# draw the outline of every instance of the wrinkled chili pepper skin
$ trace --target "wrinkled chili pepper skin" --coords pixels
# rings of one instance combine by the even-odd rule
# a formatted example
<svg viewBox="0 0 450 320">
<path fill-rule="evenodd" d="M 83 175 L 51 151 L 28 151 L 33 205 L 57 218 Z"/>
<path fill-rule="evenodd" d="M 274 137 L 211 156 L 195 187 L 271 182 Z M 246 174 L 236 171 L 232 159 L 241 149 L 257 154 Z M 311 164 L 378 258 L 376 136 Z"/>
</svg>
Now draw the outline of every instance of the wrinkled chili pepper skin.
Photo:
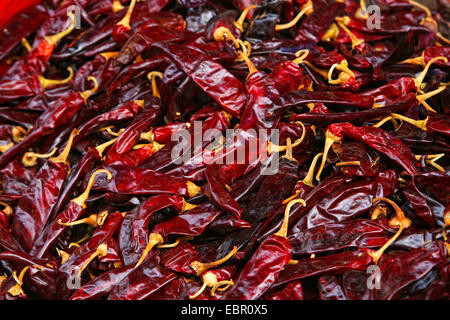
<svg viewBox="0 0 450 320">
<path fill-rule="evenodd" d="M 286 238 L 276 235 L 271 235 L 264 240 L 244 267 L 235 282 L 235 284 L 225 297 L 228 300 L 252 300 L 257 299 L 262 296 L 275 281 L 283 268 L 288 263 L 292 256 L 290 245 Z"/>
<path fill-rule="evenodd" d="M 408 252 L 399 254 L 389 259 L 387 255 L 380 263 L 381 278 L 380 281 L 386 281 L 387 286 L 378 291 L 375 291 L 375 299 L 386 300 L 393 299 L 400 289 L 401 289 L 410 283 L 422 277 L 432 269 L 442 265 L 447 261 L 445 245 L 440 241 L 435 241 L 422 248 L 414 249 Z M 398 277 L 393 277 L 394 274 Z"/>
<path fill-rule="evenodd" d="M 41 168 L 23 195 L 20 199 L 15 212 L 12 223 L 12 229 L 15 236 L 22 244 L 26 251 L 30 250 L 35 240 L 42 231 L 46 224 L 49 218 L 53 208 L 58 199 L 64 182 L 68 174 L 69 166 L 65 163 L 56 163 L 49 159 Z"/>
<path fill-rule="evenodd" d="M 168 175 L 162 174 L 150 169 L 146 169 L 127 167 L 106 167 L 113 175 L 113 179 L 109 180 L 103 180 L 99 178 L 94 185 L 93 190 L 105 191 L 109 191 L 121 194 L 140 195 L 154 195 L 163 193 L 168 194 L 174 194 L 189 197 L 189 194 L 185 179 L 173 177 Z"/>
<path fill-rule="evenodd" d="M 155 255 L 148 258 L 139 266 L 129 273 L 118 283 L 113 286 L 109 295 L 108 296 L 108 300 L 142 300 L 147 298 L 157 291 L 158 289 L 162 288 L 171 281 L 176 278 L 176 274 L 167 270 L 159 265 L 160 258 Z"/>
<path fill-rule="evenodd" d="M 325 273 L 338 274 L 351 269 L 364 270 L 372 261 L 371 257 L 367 254 L 367 251 L 363 249 L 340 253 L 311 259 L 309 258 L 299 260 L 298 263 L 286 266 L 284 270 L 280 274 L 275 283 L 274 286 L 279 286 L 288 282 L 311 276 L 317 276 Z"/>
<path fill-rule="evenodd" d="M 241 82 L 220 65 L 212 60 L 203 52 L 195 47 L 159 44 L 154 45 L 165 52 L 178 67 L 182 70 L 220 105 L 228 112 L 234 116 L 240 116 L 246 100 L 245 90 Z M 211 75 L 214 75 L 215 82 L 211 82 Z"/>
<path fill-rule="evenodd" d="M 303 255 L 329 251 L 338 250 L 351 247 L 362 248 L 374 248 L 381 247 L 393 234 L 390 230 L 385 219 L 370 220 L 362 219 L 356 219 L 341 223 L 329 223 L 307 229 L 303 231 L 293 233 L 288 237 L 294 255 Z"/>
</svg>

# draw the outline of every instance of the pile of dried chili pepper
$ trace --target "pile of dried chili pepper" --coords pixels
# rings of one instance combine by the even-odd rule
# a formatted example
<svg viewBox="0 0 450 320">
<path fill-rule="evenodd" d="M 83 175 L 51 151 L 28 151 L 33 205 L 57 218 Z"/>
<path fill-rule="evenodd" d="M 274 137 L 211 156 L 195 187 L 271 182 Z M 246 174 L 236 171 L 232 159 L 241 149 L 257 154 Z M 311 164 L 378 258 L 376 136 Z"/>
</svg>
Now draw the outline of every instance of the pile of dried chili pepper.
<svg viewBox="0 0 450 320">
<path fill-rule="evenodd" d="M 432 8 L 413 0 L 77 0 L 58 1 L 46 0 L 15 13 L 0 29 L 0 300 L 38 299 L 97 300 L 101 299 L 192 300 L 433 300 L 450 298 L 450 4 L 444 0 L 436 0 Z M 274 141 L 258 135 L 263 131 L 278 139 Z"/>
</svg>

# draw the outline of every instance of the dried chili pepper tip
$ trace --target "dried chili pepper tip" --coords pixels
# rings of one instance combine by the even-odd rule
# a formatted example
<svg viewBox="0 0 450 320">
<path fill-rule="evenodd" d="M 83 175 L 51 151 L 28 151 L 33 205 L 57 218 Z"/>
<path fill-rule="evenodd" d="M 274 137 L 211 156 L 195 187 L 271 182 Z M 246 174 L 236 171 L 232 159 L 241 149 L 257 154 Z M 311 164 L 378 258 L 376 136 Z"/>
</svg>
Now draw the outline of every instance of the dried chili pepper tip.
<svg viewBox="0 0 450 320">
<path fill-rule="evenodd" d="M 104 169 L 99 169 L 94 172 L 90 178 L 86 189 L 81 195 L 71 200 L 73 202 L 83 208 L 87 208 L 85 202 L 89 196 L 90 191 L 92 188 L 95 181 L 95 177 L 99 174 L 102 173 L 106 173 L 107 175 L 108 180 L 112 180 L 112 175 L 108 170 Z"/>
<path fill-rule="evenodd" d="M 203 273 L 207 270 L 211 269 L 224 263 L 234 256 L 237 253 L 238 249 L 235 245 L 232 250 L 224 257 L 220 259 L 213 262 L 208 263 L 204 263 L 197 261 L 192 261 L 190 265 L 191 268 L 195 271 L 197 275 L 201 275 Z"/>
<path fill-rule="evenodd" d="M 395 235 L 389 240 L 379 249 L 375 252 L 367 252 L 372 258 L 375 264 L 377 264 L 382 255 L 387 248 L 399 237 L 403 230 L 410 227 L 412 223 L 411 220 L 406 217 L 404 213 L 396 203 L 391 200 L 387 198 L 381 197 L 383 198 L 377 198 L 373 199 L 373 203 L 376 203 L 380 201 L 384 201 L 390 204 L 394 209 L 397 216 L 389 221 L 389 225 L 393 227 L 399 227 L 399 229 Z"/>
</svg>

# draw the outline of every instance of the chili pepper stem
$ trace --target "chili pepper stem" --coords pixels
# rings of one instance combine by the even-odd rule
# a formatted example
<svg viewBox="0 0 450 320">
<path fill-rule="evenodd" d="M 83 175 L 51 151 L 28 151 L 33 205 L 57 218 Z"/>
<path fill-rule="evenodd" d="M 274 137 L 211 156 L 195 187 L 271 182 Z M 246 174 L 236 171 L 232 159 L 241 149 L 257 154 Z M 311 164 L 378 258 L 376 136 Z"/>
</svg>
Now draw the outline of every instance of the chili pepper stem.
<svg viewBox="0 0 450 320">
<path fill-rule="evenodd" d="M 284 24 L 280 24 L 275 26 L 275 30 L 278 31 L 285 30 L 290 28 L 296 25 L 301 18 L 304 14 L 308 14 L 312 13 L 313 9 L 313 7 L 310 1 L 309 1 L 297 15 L 293 20 L 288 23 Z"/>
<path fill-rule="evenodd" d="M 56 163 L 66 163 L 72 146 L 73 140 L 75 135 L 79 134 L 79 132 L 77 129 L 73 129 L 71 133 L 68 141 L 65 148 L 57 157 L 51 158 L 48 160 Z"/>
<path fill-rule="evenodd" d="M 60 85 L 69 83 L 73 78 L 74 74 L 73 70 L 70 66 L 66 69 L 69 71 L 69 75 L 67 78 L 60 80 L 47 79 L 40 75 L 38 76 L 39 82 L 40 82 L 43 89 L 44 90 L 52 86 Z"/>
<path fill-rule="evenodd" d="M 157 86 L 156 79 L 157 77 L 161 79 L 163 78 L 163 74 L 160 72 L 157 71 L 153 71 L 148 73 L 147 78 L 151 81 L 152 85 L 152 89 L 153 95 L 154 96 L 160 99 L 161 99 L 161 97 Z"/>
<path fill-rule="evenodd" d="M 273 152 L 278 152 L 276 153 L 282 152 L 287 150 L 287 146 L 279 146 L 274 144 L 269 141 L 268 144 L 267 150 L 268 154 L 271 154 Z M 292 149 L 300 145 L 303 141 L 306 135 L 306 129 L 303 123 L 299 121 L 295 122 L 299 124 L 302 126 L 302 136 L 294 142 L 291 146 Z"/>
<path fill-rule="evenodd" d="M 132 15 L 136 2 L 136 0 L 131 0 L 130 6 L 129 6 L 127 11 L 125 15 L 116 25 L 118 26 L 122 26 L 127 29 L 129 30 L 131 29 L 130 24 L 131 15 Z"/>
<path fill-rule="evenodd" d="M 197 195 L 201 192 L 201 187 L 198 186 L 194 183 L 190 181 L 187 181 L 186 183 L 187 187 L 187 190 L 189 197 L 193 197 Z"/>
<path fill-rule="evenodd" d="M 438 94 L 446 89 L 446 86 L 440 86 L 440 87 L 434 90 L 421 95 L 417 95 L 416 98 L 418 101 L 418 102 L 423 104 L 425 100 L 426 100 Z M 431 109 L 435 112 L 437 112 L 433 110 L 434 109 Z"/>
<path fill-rule="evenodd" d="M 413 125 L 422 130 L 427 131 L 427 127 L 426 125 L 428 120 L 428 116 L 425 120 L 414 120 L 399 114 L 393 113 L 391 115 L 393 118 L 402 120 L 408 123 Z"/>
<path fill-rule="evenodd" d="M 282 225 L 277 233 L 275 233 L 275 235 L 286 238 L 287 237 L 288 227 L 289 218 L 290 210 L 292 206 L 298 203 L 300 203 L 304 206 L 306 206 L 306 204 L 305 200 L 301 199 L 293 199 L 295 200 L 291 200 L 286 206 L 284 216 L 284 220 Z"/>
<path fill-rule="evenodd" d="M 15 145 L 13 144 L 15 143 L 11 142 L 6 145 L 0 145 L 0 151 L 1 153 L 5 152 L 9 149 Z"/>
<path fill-rule="evenodd" d="M 93 214 L 86 218 L 81 219 L 76 221 L 65 223 L 64 223 L 59 220 L 56 222 L 59 224 L 67 227 L 82 224 L 87 224 L 92 227 L 97 227 L 103 225 L 105 220 L 106 220 L 108 213 L 107 211 L 102 211 L 101 213 L 97 214 Z"/>
<path fill-rule="evenodd" d="M 211 296 L 214 296 L 216 290 L 217 291 L 222 292 L 227 290 L 232 286 L 234 285 L 234 281 L 231 279 L 229 280 L 225 280 L 217 282 L 212 288 L 211 291 Z M 225 287 L 221 288 L 219 287 L 223 285 L 227 285 Z"/>
<path fill-rule="evenodd" d="M 234 23 L 235 26 L 242 32 L 244 31 L 243 26 L 243 24 L 245 20 L 247 15 L 248 15 L 249 11 L 257 7 L 257 5 L 251 5 L 243 10 L 240 16 Z"/>
<path fill-rule="evenodd" d="M 293 63 L 297 64 L 297 65 L 304 61 L 309 54 L 309 50 L 307 49 L 301 49 L 295 53 L 295 55 L 297 58 L 293 60 Z"/>
<path fill-rule="evenodd" d="M 316 180 L 320 181 L 320 177 L 326 162 L 328 153 L 332 145 L 336 142 L 340 143 L 342 141 L 342 137 L 337 136 L 327 130 L 325 136 L 326 134 L 326 138 L 324 146 L 324 150 L 321 164 L 319 168 L 318 172 L 316 176 Z"/>
<path fill-rule="evenodd" d="M 446 212 L 445 211 L 444 218 L 444 224 L 442 232 L 443 234 L 443 238 L 446 242 L 447 240 L 447 233 L 445 229 L 449 226 L 450 226 L 450 211 Z"/>
<path fill-rule="evenodd" d="M 101 258 L 107 255 L 107 249 L 108 249 L 106 244 L 100 244 L 97 248 L 95 252 L 86 260 L 78 271 L 77 273 L 79 277 L 83 271 L 90 263 L 92 261 L 97 257 Z"/>
<path fill-rule="evenodd" d="M 194 299 L 200 295 L 207 287 L 211 287 L 215 286 L 218 282 L 217 280 L 217 276 L 213 273 L 209 272 L 206 272 L 202 277 L 203 284 L 201 288 L 193 295 L 189 296 L 190 299 Z"/>
<path fill-rule="evenodd" d="M 190 265 L 192 269 L 196 272 L 197 275 L 200 275 L 205 272 L 205 271 L 215 267 L 224 263 L 235 255 L 238 249 L 235 245 L 232 250 L 224 257 L 220 259 L 213 262 L 208 263 L 204 263 L 197 261 L 192 261 Z"/>
<path fill-rule="evenodd" d="M 391 200 L 387 198 L 376 198 L 372 200 L 375 203 L 379 201 L 385 201 L 393 206 L 395 210 L 396 214 L 396 218 L 392 219 L 390 222 L 391 225 L 395 225 L 399 226 L 399 229 L 393 237 L 389 240 L 379 249 L 375 253 L 367 252 L 372 258 L 375 264 L 378 264 L 378 262 L 385 250 L 399 237 L 403 230 L 411 225 L 411 220 L 405 217 L 404 213 L 396 203 Z"/>
<path fill-rule="evenodd" d="M 359 161 L 345 161 L 343 162 L 339 162 L 335 164 L 338 167 L 354 165 L 357 166 L 361 165 L 361 162 Z"/>
<path fill-rule="evenodd" d="M 16 282 L 16 284 L 8 290 L 8 293 L 12 295 L 12 296 L 16 296 L 23 295 L 24 293 L 22 288 L 23 282 L 23 280 L 25 273 L 29 268 L 29 266 L 27 266 L 23 268 L 18 277 L 17 276 L 16 271 L 13 271 L 13 277 Z"/>
<path fill-rule="evenodd" d="M 149 238 L 148 243 L 135 267 L 136 268 L 144 261 L 150 251 L 157 245 L 165 243 L 163 238 L 160 234 L 156 233 L 151 233 L 149 236 Z"/>
<path fill-rule="evenodd" d="M 323 156 L 323 153 L 318 153 L 313 159 L 313 161 L 312 161 L 307 174 L 303 180 L 302 182 L 306 185 L 311 187 L 313 188 L 314 186 L 313 181 L 314 175 L 314 171 L 319 158 L 319 157 Z"/>
<path fill-rule="evenodd" d="M 52 157 L 56 152 L 59 149 L 56 147 L 54 147 L 52 151 L 50 153 L 44 154 L 40 154 L 33 152 L 26 152 L 23 156 L 21 161 L 24 166 L 29 167 L 35 166 L 37 163 L 37 159 L 44 159 Z"/>
<path fill-rule="evenodd" d="M 43 39 L 47 40 L 45 41 L 51 45 L 55 45 L 62 39 L 67 35 L 71 33 L 75 28 L 76 24 L 76 19 L 75 15 L 71 12 L 67 13 L 67 15 L 71 20 L 70 26 L 65 30 L 61 32 L 51 36 L 47 36 Z"/>
<path fill-rule="evenodd" d="M 112 175 L 108 170 L 104 169 L 99 169 L 94 172 L 90 178 L 86 189 L 81 195 L 71 200 L 73 202 L 83 208 L 87 208 L 85 202 L 89 196 L 90 191 L 92 188 L 95 181 L 95 177 L 99 174 L 102 173 L 106 173 L 107 175 L 108 180 L 112 180 Z"/>
<path fill-rule="evenodd" d="M 221 26 L 214 31 L 213 37 L 215 40 L 216 41 L 224 41 L 231 40 L 234 44 L 236 48 L 239 48 L 240 46 L 239 42 L 237 40 L 229 29 L 225 27 Z"/>
<path fill-rule="evenodd" d="M 112 7 L 112 9 L 111 7 L 113 13 L 123 10 L 125 7 L 122 5 L 120 0 L 113 0 Z"/>
<path fill-rule="evenodd" d="M 94 84 L 94 88 L 92 89 L 90 89 L 80 93 L 80 95 L 85 101 L 86 102 L 89 98 L 89 97 L 95 93 L 98 89 L 99 88 L 98 83 L 96 78 L 92 76 L 90 76 L 89 75 L 88 80 L 91 80 Z"/>
<path fill-rule="evenodd" d="M 415 84 L 417 89 L 420 89 L 420 87 L 431 65 L 436 61 L 441 60 L 445 62 L 446 64 L 448 61 L 449 60 L 445 57 L 441 56 L 440 57 L 436 57 L 429 60 L 421 74 L 416 78 L 414 80 Z"/>
<path fill-rule="evenodd" d="M 12 130 L 12 138 L 15 143 L 19 143 L 21 141 L 25 138 L 28 132 L 23 127 L 19 126 L 15 126 Z"/>
<path fill-rule="evenodd" d="M 103 153 L 106 149 L 108 147 L 112 145 L 118 138 L 115 138 L 102 144 L 94 148 L 97 150 L 97 151 L 100 157 L 102 157 Z"/>
<path fill-rule="evenodd" d="M 352 43 L 351 47 L 354 49 L 359 45 L 365 41 L 358 38 L 347 28 L 346 24 L 348 24 L 349 20 L 350 19 L 346 16 L 342 18 L 336 18 L 336 20 L 339 26 L 340 27 L 348 34 L 350 38 Z"/>
<path fill-rule="evenodd" d="M 423 51 L 421 55 L 421 56 L 404 60 L 398 63 L 401 64 L 415 64 L 420 65 L 424 67 L 426 66 L 425 59 L 425 55 L 424 57 L 425 51 Z"/>
<path fill-rule="evenodd" d="M 247 55 L 245 55 L 243 51 L 238 51 L 238 58 L 244 60 L 247 65 L 249 70 L 249 74 L 247 77 L 256 72 L 258 72 L 258 70 L 254 65 L 250 59 Z"/>
</svg>

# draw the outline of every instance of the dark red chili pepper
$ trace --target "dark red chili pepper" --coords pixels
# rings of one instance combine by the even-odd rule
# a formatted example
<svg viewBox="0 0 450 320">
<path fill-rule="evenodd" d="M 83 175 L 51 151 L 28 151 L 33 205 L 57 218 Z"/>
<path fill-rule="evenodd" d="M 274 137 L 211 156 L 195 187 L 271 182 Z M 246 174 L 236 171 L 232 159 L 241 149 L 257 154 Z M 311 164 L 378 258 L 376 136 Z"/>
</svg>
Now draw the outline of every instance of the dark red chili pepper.
<svg viewBox="0 0 450 320">
<path fill-rule="evenodd" d="M 78 131 L 74 130 L 65 149 L 56 157 L 50 158 L 40 169 L 17 204 L 15 213 L 12 222 L 12 230 L 15 237 L 22 245 L 26 252 L 30 250 L 35 240 L 42 231 L 47 223 L 52 211 L 53 207 L 58 199 L 64 183 L 70 169 L 70 165 L 67 161 L 74 136 Z"/>
<path fill-rule="evenodd" d="M 240 273 L 233 287 L 227 294 L 225 298 L 233 300 L 252 299 L 256 299 L 262 296 L 275 281 L 282 270 L 288 263 L 292 256 L 291 248 L 287 239 L 288 221 L 291 206 L 299 202 L 306 206 L 305 200 L 300 199 L 289 201 L 286 207 L 284 221 L 278 233 L 269 236 L 263 241 Z"/>
</svg>

